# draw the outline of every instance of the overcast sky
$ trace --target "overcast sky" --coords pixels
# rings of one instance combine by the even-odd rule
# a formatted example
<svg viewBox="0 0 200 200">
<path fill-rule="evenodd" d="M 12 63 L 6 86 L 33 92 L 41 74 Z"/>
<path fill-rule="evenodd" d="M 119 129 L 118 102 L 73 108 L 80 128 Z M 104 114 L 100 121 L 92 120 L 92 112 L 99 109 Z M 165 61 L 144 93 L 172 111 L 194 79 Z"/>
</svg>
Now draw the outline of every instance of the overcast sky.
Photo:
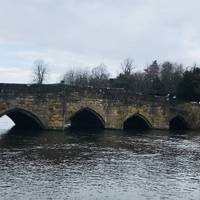
<svg viewBox="0 0 200 200">
<path fill-rule="evenodd" d="M 51 74 L 50 82 L 57 82 L 67 69 L 76 68 L 90 68 L 96 66 L 100 63 L 105 63 L 112 74 L 117 74 L 120 70 L 120 62 L 127 57 L 131 57 L 139 70 L 156 59 L 159 63 L 168 60 L 189 65 L 196 63 L 200 63 L 200 0 L 106 0 L 0 0 L 0 82 L 31 82 L 31 72 L 34 60 L 38 59 L 42 59 L 49 64 L 49 70 Z"/>
</svg>

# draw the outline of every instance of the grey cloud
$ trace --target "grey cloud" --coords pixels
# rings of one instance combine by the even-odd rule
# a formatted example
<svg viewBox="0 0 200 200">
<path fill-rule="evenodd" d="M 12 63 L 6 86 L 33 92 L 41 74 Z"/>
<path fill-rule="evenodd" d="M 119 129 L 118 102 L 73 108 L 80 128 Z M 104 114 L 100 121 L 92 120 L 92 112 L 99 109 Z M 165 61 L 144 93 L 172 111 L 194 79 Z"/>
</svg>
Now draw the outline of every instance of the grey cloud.
<svg viewBox="0 0 200 200">
<path fill-rule="evenodd" d="M 169 60 L 181 62 L 188 64 L 198 61 L 200 52 L 199 41 L 200 24 L 199 19 L 200 15 L 199 12 L 200 2 L 196 0 L 187 1 L 175 0 L 162 1 L 160 0 L 100 0 L 56 0 L 17 0 L 0 0 L 0 41 L 6 43 L 14 43 L 20 46 L 25 46 L 24 51 L 30 52 L 29 47 L 36 50 L 35 55 L 42 55 L 37 50 L 46 52 L 42 54 L 48 57 L 53 56 L 52 51 L 61 52 L 61 56 L 52 59 L 53 64 L 63 65 L 68 61 L 67 65 L 71 65 L 78 63 L 85 65 L 90 64 L 92 65 L 101 62 L 107 62 L 110 66 L 110 70 L 117 69 L 117 63 L 126 57 L 132 57 L 138 65 L 142 66 L 157 58 L 160 61 Z M 73 59 L 63 57 L 72 55 Z"/>
</svg>

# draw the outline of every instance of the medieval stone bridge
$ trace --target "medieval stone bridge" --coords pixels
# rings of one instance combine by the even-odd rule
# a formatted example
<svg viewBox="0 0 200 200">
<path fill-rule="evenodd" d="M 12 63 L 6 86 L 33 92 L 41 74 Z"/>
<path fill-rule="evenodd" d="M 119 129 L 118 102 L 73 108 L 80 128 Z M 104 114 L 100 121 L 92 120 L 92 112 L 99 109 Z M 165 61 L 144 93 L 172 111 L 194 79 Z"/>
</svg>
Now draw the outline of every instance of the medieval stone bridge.
<svg viewBox="0 0 200 200">
<path fill-rule="evenodd" d="M 110 89 L 106 88 L 98 89 L 92 88 L 70 87 L 62 84 L 40 85 L 12 84 L 0 84 L 0 117 L 6 115 L 11 118 L 16 125 L 16 127 L 23 128 L 37 128 L 57 130 L 62 130 L 69 126 L 79 128 L 100 128 L 123 129 L 148 129 L 152 128 L 157 129 L 167 129 L 171 128 L 178 129 L 200 129 L 200 105 L 195 102 L 182 102 L 174 100 L 170 100 L 165 97 L 134 95 L 128 93 L 122 89 Z"/>
</svg>

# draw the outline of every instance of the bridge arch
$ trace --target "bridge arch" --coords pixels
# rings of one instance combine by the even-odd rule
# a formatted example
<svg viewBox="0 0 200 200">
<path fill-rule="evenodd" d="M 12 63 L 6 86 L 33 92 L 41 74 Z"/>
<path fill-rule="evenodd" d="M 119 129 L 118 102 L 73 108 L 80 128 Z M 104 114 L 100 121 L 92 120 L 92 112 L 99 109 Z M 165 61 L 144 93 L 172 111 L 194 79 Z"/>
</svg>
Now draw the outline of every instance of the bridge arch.
<svg viewBox="0 0 200 200">
<path fill-rule="evenodd" d="M 9 117 L 15 124 L 15 128 L 18 129 L 44 129 L 45 127 L 39 118 L 32 112 L 26 110 L 21 108 L 12 108 L 7 110 L 3 112 L 0 112 L 0 117 L 4 116 L 5 115 Z"/>
<path fill-rule="evenodd" d="M 178 115 L 174 116 L 174 117 L 170 119 L 169 124 L 169 129 L 172 130 L 185 130 L 189 129 L 189 125 L 183 116 L 179 115 Z"/>
<path fill-rule="evenodd" d="M 123 124 L 123 129 L 126 130 L 147 130 L 152 128 L 152 126 L 148 119 L 142 115 L 138 113 L 134 114 L 126 119 Z"/>
<path fill-rule="evenodd" d="M 104 129 L 105 127 L 105 122 L 102 116 L 98 113 L 92 109 L 88 107 L 86 107 L 81 109 L 75 113 L 70 117 L 71 127 L 72 128 L 76 128 L 93 129 Z"/>
</svg>

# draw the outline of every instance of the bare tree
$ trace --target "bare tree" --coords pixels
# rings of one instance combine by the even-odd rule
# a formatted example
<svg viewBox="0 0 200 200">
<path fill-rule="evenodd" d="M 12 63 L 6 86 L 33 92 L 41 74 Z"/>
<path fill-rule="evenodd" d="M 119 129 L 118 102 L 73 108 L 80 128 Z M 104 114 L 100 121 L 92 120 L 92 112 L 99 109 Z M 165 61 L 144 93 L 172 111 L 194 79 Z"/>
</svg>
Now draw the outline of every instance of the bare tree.
<svg viewBox="0 0 200 200">
<path fill-rule="evenodd" d="M 95 66 L 92 70 L 92 76 L 93 78 L 104 79 L 108 79 L 110 74 L 109 74 L 107 70 L 107 66 L 103 63 L 102 63 L 96 67 Z"/>
<path fill-rule="evenodd" d="M 79 86 L 88 86 L 89 84 L 89 82 L 90 72 L 86 70 L 77 70 L 76 75 L 76 85 Z"/>
<path fill-rule="evenodd" d="M 75 72 L 74 70 L 70 70 L 68 71 L 64 74 L 64 75 L 62 80 L 64 84 L 69 85 L 75 85 L 75 80 L 76 82 L 75 78 L 76 80 L 75 75 L 76 77 Z"/>
<path fill-rule="evenodd" d="M 102 63 L 103 64 L 101 64 L 98 66 L 93 68 L 91 72 L 90 84 L 95 87 L 105 87 L 107 85 L 108 81 L 110 75 L 107 70 L 107 66 L 106 65 Z"/>
<path fill-rule="evenodd" d="M 78 70 L 70 69 L 72 70 L 68 70 L 65 74 L 62 80 L 63 83 L 67 85 L 78 86 L 88 86 L 89 84 L 89 79 L 90 75 L 88 71 L 86 70 L 76 69 Z"/>
<path fill-rule="evenodd" d="M 134 68 L 133 64 L 133 60 L 129 58 L 126 58 L 123 62 L 122 64 L 121 62 L 122 74 L 127 75 L 128 75 L 128 76 L 132 74 Z"/>
<path fill-rule="evenodd" d="M 37 84 L 43 84 L 44 82 L 45 81 L 46 81 L 48 73 L 47 66 L 47 64 L 42 60 L 37 60 L 34 62 L 33 77 L 33 82 Z"/>
</svg>

